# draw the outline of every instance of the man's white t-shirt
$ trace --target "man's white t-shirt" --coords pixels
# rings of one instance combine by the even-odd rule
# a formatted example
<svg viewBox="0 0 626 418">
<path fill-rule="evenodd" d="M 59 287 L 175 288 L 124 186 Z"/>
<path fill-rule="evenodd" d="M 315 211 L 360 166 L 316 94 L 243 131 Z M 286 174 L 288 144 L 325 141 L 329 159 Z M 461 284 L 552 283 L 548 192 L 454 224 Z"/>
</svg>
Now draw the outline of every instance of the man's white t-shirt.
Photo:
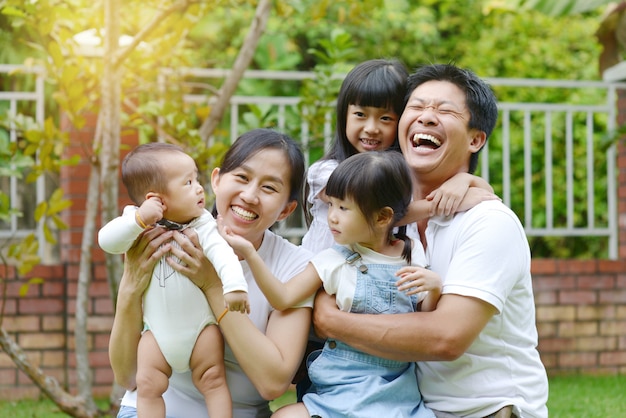
<svg viewBox="0 0 626 418">
<path fill-rule="evenodd" d="M 427 247 L 426 254 L 431 269 L 441 275 L 443 283 L 443 294 L 455 294 L 480 299 L 492 305 L 498 310 L 465 353 L 455 361 L 418 362 L 419 385 L 426 404 L 430 408 L 463 416 L 486 416 L 506 405 L 512 404 L 519 408 L 517 412 L 520 417 L 544 418 L 548 416 L 546 405 L 548 394 L 547 374 L 536 349 L 538 341 L 535 319 L 535 309 L 530 270 L 531 256 L 526 236 L 517 216 L 501 202 L 493 200 L 481 203 L 470 210 L 448 218 L 435 217 L 430 219 L 426 232 Z"/>
<path fill-rule="evenodd" d="M 256 418 L 267 417 L 271 415 L 267 400 L 263 399 L 240 367 L 231 350 L 226 344 L 225 351 L 226 376 L 233 403 L 233 416 L 239 418 Z M 264 238 L 258 253 L 272 273 L 284 283 L 303 270 L 308 263 L 312 255 L 309 251 L 293 244 L 270 231 L 266 231 Z M 168 418 L 204 418 L 208 417 L 203 397 L 193 385 L 190 372 L 172 374 L 169 387 L 164 396 Z M 247 263 L 243 260 L 241 263 L 248 286 L 249 299 L 251 308 L 250 319 L 260 331 L 265 332 L 269 317 L 273 309 L 257 285 Z M 122 405 L 136 407 L 136 391 L 127 391 L 122 400 Z M 312 298 L 297 306 L 312 307 Z"/>
</svg>

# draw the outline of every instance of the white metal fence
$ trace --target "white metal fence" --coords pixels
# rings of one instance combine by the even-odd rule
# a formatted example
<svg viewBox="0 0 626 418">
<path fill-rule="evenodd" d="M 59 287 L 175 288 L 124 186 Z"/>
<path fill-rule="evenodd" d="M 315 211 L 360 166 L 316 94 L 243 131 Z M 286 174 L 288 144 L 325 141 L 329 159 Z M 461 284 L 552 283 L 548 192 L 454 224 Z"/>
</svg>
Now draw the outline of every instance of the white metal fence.
<svg viewBox="0 0 626 418">
<path fill-rule="evenodd" d="M 0 188 L 9 197 L 11 209 L 21 212 L 24 216 L 18 216 L 15 212 L 5 221 L 0 221 L 0 240 L 19 239 L 36 230 L 39 247 L 39 255 L 43 260 L 51 249 L 44 238 L 42 225 L 34 225 L 33 214 L 37 204 L 45 199 L 45 181 L 43 177 L 38 178 L 35 184 L 29 185 L 16 177 L 6 177 L 0 176 Z M 6 74 L 16 79 L 28 76 L 29 80 L 15 83 L 19 87 L 13 91 L 0 91 L 0 105 L 6 115 L 11 119 L 19 114 L 23 114 L 31 118 L 42 127 L 45 118 L 44 95 L 44 72 L 42 67 L 28 67 L 17 65 L 0 65 L 0 74 Z M 18 140 L 18 133 L 14 126 L 10 125 L 7 133 L 10 143 Z M 31 88 L 25 90 L 25 86 Z"/>
<path fill-rule="evenodd" d="M 578 92 L 576 102 L 546 103 L 534 99 L 517 102 L 499 102 L 500 115 L 498 125 L 481 156 L 480 174 L 492 184 L 505 203 L 518 213 L 529 237 L 578 237 L 583 239 L 598 238 L 606 241 L 606 257 L 616 260 L 618 247 L 616 154 L 614 145 L 604 147 L 605 141 L 616 131 L 616 89 L 626 89 L 626 83 L 613 83 L 594 81 L 535 80 L 523 79 L 495 79 L 486 79 L 495 89 L 502 88 L 524 89 L 532 97 L 542 97 L 541 89 L 560 89 Z M 309 165 L 313 158 L 308 152 L 311 129 L 302 118 L 296 123 L 288 116 L 298 112 L 299 97 L 258 95 L 233 95 L 227 117 L 231 141 L 251 126 L 244 124 L 244 115 L 253 105 L 273 108 L 276 129 L 289 132 L 301 142 Z M 214 69 L 185 69 L 175 72 L 167 70 L 162 71 L 161 85 L 164 90 L 172 76 L 192 79 L 196 82 L 202 79 L 223 79 L 229 71 Z M 300 82 L 315 76 L 312 72 L 247 71 L 244 78 L 277 82 Z M 43 122 L 43 80 L 40 89 L 38 80 L 36 92 L 0 92 L 0 100 L 10 100 L 12 109 L 19 100 L 34 100 L 38 102 L 36 119 Z M 296 241 L 305 231 L 302 218 L 295 218 L 279 226 L 278 232 Z M 189 104 L 203 104 L 211 101 L 206 92 L 184 94 L 184 101 Z M 326 116 L 323 128 L 325 147 L 331 142 L 333 127 L 333 115 L 330 111 Z M 0 232 L 0 238 L 19 231 L 17 219 L 12 219 Z M 12 202 L 19 202 L 17 180 L 11 179 L 8 191 Z M 13 66 L 0 66 L 0 72 L 15 71 Z M 513 163 L 523 158 L 523 165 Z M 38 191 L 37 196 L 43 196 L 43 191 Z M 586 102 L 587 96 L 594 99 Z"/>
<path fill-rule="evenodd" d="M 480 174 L 492 184 L 505 203 L 518 212 L 528 237 L 601 237 L 607 240 L 607 256 L 616 260 L 618 244 L 617 215 L 617 186 L 615 145 L 604 148 L 605 141 L 616 131 L 616 90 L 626 88 L 626 83 L 614 83 L 594 81 L 542 80 L 486 78 L 486 81 L 496 89 L 501 87 L 539 91 L 543 89 L 559 89 L 581 92 L 577 103 L 499 102 L 500 115 L 498 125 L 481 156 Z M 309 125 L 302 121 L 298 127 L 286 126 L 286 114 L 297 110 L 299 98 L 292 97 L 235 96 L 230 101 L 230 137 L 232 142 L 241 132 L 241 116 L 247 106 L 273 106 L 277 115 L 277 129 L 295 131 L 294 137 L 300 140 L 306 152 L 310 135 Z M 313 72 L 248 71 L 245 78 L 262 80 L 301 81 L 315 77 Z M 229 71 L 216 69 L 183 69 L 177 76 L 209 79 L 224 78 Z M 280 224 L 279 232 L 288 237 L 298 239 L 306 231 L 301 220 Z M 324 127 L 326 147 L 332 139 L 332 115 L 328 113 Z M 199 93 L 184 96 L 187 103 L 207 103 L 207 94 Z M 512 172 L 513 160 L 523 158 L 523 173 Z M 593 101 L 585 102 L 585 92 L 592 92 Z M 532 193 L 540 186 L 542 193 Z M 305 153 L 309 164 L 309 154 Z"/>
</svg>

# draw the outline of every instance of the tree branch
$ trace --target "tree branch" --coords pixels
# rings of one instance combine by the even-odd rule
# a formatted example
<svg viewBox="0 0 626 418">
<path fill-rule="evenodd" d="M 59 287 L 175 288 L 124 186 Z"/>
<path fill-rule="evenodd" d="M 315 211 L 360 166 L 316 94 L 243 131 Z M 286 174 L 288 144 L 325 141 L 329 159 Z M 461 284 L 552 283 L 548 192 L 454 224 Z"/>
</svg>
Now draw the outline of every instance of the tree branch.
<svg viewBox="0 0 626 418">
<path fill-rule="evenodd" d="M 0 328 L 0 346 L 4 352 L 8 355 L 21 371 L 25 373 L 45 394 L 57 404 L 62 411 L 67 413 L 74 417 L 83 418 L 91 418 L 100 415 L 98 411 L 93 412 L 89 412 L 86 407 L 85 400 L 80 397 L 73 396 L 61 388 L 58 382 L 55 378 L 45 375 L 41 369 L 31 363 L 28 359 L 26 354 L 16 342 L 9 335 L 4 328 Z"/>
<path fill-rule="evenodd" d="M 210 138 L 213 132 L 222 118 L 226 108 L 239 82 L 252 59 L 260 38 L 264 31 L 271 11 L 271 0 L 260 0 L 256 9 L 255 16 L 232 69 L 224 81 L 216 102 L 211 111 L 208 118 L 204 121 L 200 129 L 199 133 L 206 146 L 210 146 Z"/>
<path fill-rule="evenodd" d="M 117 68 L 134 50 L 152 31 L 156 29 L 163 20 L 175 12 L 187 10 L 186 9 L 192 4 L 197 2 L 193 0 L 181 0 L 162 10 L 159 14 L 155 15 L 151 21 L 139 32 L 134 36 L 130 44 L 122 49 L 113 57 L 112 64 L 113 68 Z"/>
</svg>

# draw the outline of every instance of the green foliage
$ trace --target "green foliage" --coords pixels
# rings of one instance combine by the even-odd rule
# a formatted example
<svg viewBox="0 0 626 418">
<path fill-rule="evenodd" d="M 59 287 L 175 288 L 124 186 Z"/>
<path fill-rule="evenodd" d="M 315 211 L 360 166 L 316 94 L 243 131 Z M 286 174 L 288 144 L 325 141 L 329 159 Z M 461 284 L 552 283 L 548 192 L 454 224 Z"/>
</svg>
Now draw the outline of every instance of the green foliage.
<svg viewBox="0 0 626 418">
<path fill-rule="evenodd" d="M 24 156 L 20 149 L 17 148 L 17 144 L 10 141 L 6 131 L 0 131 L 0 177 L 14 177 L 18 179 L 23 178 L 22 173 L 34 164 L 32 159 Z M 21 211 L 11 208 L 10 196 L 2 190 L 0 190 L 0 220 L 7 222 L 14 216 L 21 216 Z"/>
<path fill-rule="evenodd" d="M 370 14 L 381 24 L 368 30 L 366 35 L 376 39 L 363 40 L 364 32 L 354 31 L 349 22 L 341 26 L 345 33 L 351 33 L 351 43 L 359 45 L 359 56 L 374 57 L 371 47 L 383 45 L 386 51 L 393 51 L 409 64 L 452 61 L 471 68 L 483 77 L 561 79 L 565 73 L 572 79 L 598 79 L 597 64 L 600 48 L 593 35 L 599 21 L 599 13 L 557 19 L 535 11 L 518 12 L 510 9 L 485 7 L 487 2 L 468 2 L 462 14 L 454 2 L 424 2 L 412 7 L 401 1 L 392 3 L 397 10 L 379 15 L 380 8 L 372 5 Z M 549 122 L 553 144 L 554 186 L 554 226 L 565 227 L 568 221 L 565 186 L 567 171 L 565 164 L 565 114 L 553 114 L 550 121 L 539 120 L 537 116 L 531 116 L 532 202 L 534 215 L 532 228 L 545 228 L 550 220 L 546 219 L 545 173 L 540 172 L 545 154 L 544 140 Z M 499 102 L 583 103 L 601 103 L 606 98 L 601 90 L 537 89 L 533 90 L 507 87 L 495 87 Z M 531 246 L 536 257 L 590 257 L 608 254 L 606 238 L 530 237 Z M 575 184 L 573 200 L 574 226 L 585 225 L 587 220 L 586 199 L 585 115 L 578 113 L 574 118 L 573 143 L 581 146 L 575 147 L 573 177 Z M 522 127 L 525 115 L 518 111 L 510 115 L 512 164 L 511 205 L 523 220 L 525 203 L 523 162 L 524 142 Z M 490 140 L 490 176 L 497 193 L 502 193 L 502 140 L 497 131 Z M 606 185 L 602 183 L 594 197 L 594 224 L 600 226 L 607 226 Z M 332 60 L 326 60 L 320 51 L 308 55 L 316 58 L 316 82 L 322 86 L 329 85 L 326 69 Z M 593 147 L 593 159 L 596 174 L 606 173 L 605 146 Z M 302 95 L 315 104 L 315 93 L 319 92 L 320 101 L 329 95 L 319 87 L 307 90 L 305 85 Z M 594 132 L 606 132 L 608 120 L 594 120 Z M 396 27 L 402 30 L 397 49 L 394 31 Z M 594 133 L 593 144 L 607 142 Z M 396 22 L 395 11 L 405 18 Z"/>
<path fill-rule="evenodd" d="M 11 176 L 22 179 L 27 183 L 33 183 L 43 176 L 58 172 L 62 165 L 76 164 L 78 156 L 67 160 L 61 158 L 64 148 L 68 143 L 67 133 L 58 130 L 50 118 L 44 121 L 43 126 L 39 126 L 32 118 L 20 114 L 13 118 L 6 115 L 0 116 L 0 127 L 4 133 L 0 138 L 0 177 Z M 46 242 L 56 244 L 54 231 L 66 228 L 66 224 L 61 220 L 60 213 L 71 205 L 71 201 L 64 198 L 62 189 L 57 188 L 44 200 L 38 203 L 34 215 L 34 220 L 41 223 Z M 38 254 L 39 244 L 34 233 L 29 233 L 24 239 L 8 243 L 7 257 L 14 261 L 20 274 L 24 275 L 40 262 Z M 0 194 L 0 218 L 7 221 L 13 216 L 22 216 L 20 212 L 11 208 L 10 197 L 3 190 Z M 18 140 L 10 142 L 6 132 L 12 128 L 18 133 Z"/>
<path fill-rule="evenodd" d="M 276 2 L 265 33 L 261 39 L 250 68 L 272 70 L 313 70 L 315 78 L 301 82 L 280 82 L 246 79 L 239 84 L 236 94 L 254 96 L 266 95 L 300 97 L 299 113 L 264 104 L 240 109 L 239 131 L 263 126 L 280 128 L 295 136 L 304 123 L 308 128 L 308 145 L 312 162 L 323 154 L 324 124 L 333 113 L 333 104 L 343 75 L 359 62 L 370 58 L 393 57 L 404 61 L 409 68 L 429 62 L 452 62 L 471 68 L 482 77 L 598 79 L 597 64 L 600 48 L 594 36 L 604 1 L 483 0 L 469 0 L 460 7 L 457 0 L 367 0 L 360 2 L 336 2 L 328 0 L 291 0 Z M 125 126 L 137 130 L 143 143 L 159 137 L 183 145 L 200 164 L 204 179 L 223 154 L 230 139 L 229 126 L 223 122 L 215 132 L 213 145 L 207 148 L 198 137 L 198 128 L 212 109 L 207 103 L 184 103 L 183 95 L 215 93 L 223 80 L 194 79 L 177 71 L 184 67 L 231 67 L 254 14 L 256 2 L 249 0 L 201 2 L 168 18 L 129 56 L 120 68 Z M 46 65 L 53 104 L 64 110 L 76 128 L 83 125 L 85 115 L 99 112 L 99 82 L 102 60 L 81 55 L 73 36 L 82 31 L 103 26 L 101 3 L 72 0 L 69 7 L 60 7 L 57 0 L 24 3 L 19 0 L 0 0 L 2 35 L 20 43 L 10 51 L 11 56 Z M 597 91 L 575 92 L 559 89 L 535 90 L 499 87 L 495 90 L 500 102 L 582 103 L 601 99 Z M 535 256 L 591 256 L 605 250 L 601 239 L 531 238 Z M 156 0 L 129 0 L 122 5 L 121 32 L 132 36 L 138 33 L 162 4 Z M 513 129 L 511 149 L 514 156 L 512 205 L 520 217 L 524 202 L 522 160 L 524 144 L 520 129 Z M 501 172 L 501 137 L 491 137 L 491 170 L 496 191 L 501 192 L 497 172 Z M 542 144 L 546 122 L 533 121 L 532 161 L 541 162 L 545 151 Z M 55 120 L 49 120 L 43 128 L 48 134 L 30 132 L 22 137 L 24 153 L 37 146 L 54 146 L 41 142 L 40 135 L 53 136 Z M 540 172 L 532 171 L 532 200 L 538 209 L 545 204 L 545 178 Z M 28 167 L 24 178 L 55 170 L 67 161 L 48 160 L 46 166 Z M 594 143 L 601 143 L 592 156 L 598 171 L 604 169 L 601 151 L 615 139 L 594 137 Z M 563 144 L 563 115 L 553 115 L 552 129 L 556 144 Z M 585 200 L 585 186 L 575 189 L 576 223 L 588 215 L 577 204 Z M 565 170 L 562 159 L 555 158 L 555 186 L 562 187 Z M 600 194 L 595 196 L 599 224 L 605 223 L 606 205 Z M 556 222 L 564 222 L 565 197 L 552 203 L 557 210 Z M 6 216 L 7 198 L 0 193 L 0 217 Z M 524 115 L 512 114 L 512 126 L 522 126 Z M 606 131 L 607 120 L 595 120 L 597 131 Z M 584 141 L 584 130 L 575 129 L 574 142 Z M 160 79 L 162 68 L 173 68 L 172 74 Z M 534 227 L 540 227 L 548 220 L 539 216 Z M 19 169 L 19 154 L 12 154 Z M 586 156 L 575 155 L 576 164 Z"/>
<path fill-rule="evenodd" d="M 314 154 L 311 163 L 324 154 L 324 140 L 325 136 L 324 127 L 327 118 L 334 113 L 334 103 L 339 92 L 342 80 L 336 76 L 346 72 L 352 67 L 349 63 L 357 54 L 357 49 L 349 34 L 342 30 L 336 29 L 330 35 L 329 39 L 320 39 L 318 49 L 311 49 L 307 52 L 318 58 L 319 64 L 315 67 L 313 79 L 306 80 L 303 84 L 300 94 L 301 99 L 299 107 L 302 120 L 309 128 L 308 148 Z"/>
<path fill-rule="evenodd" d="M 482 17 L 482 27 L 477 37 L 464 41 L 465 55 L 456 61 L 463 66 L 468 66 L 484 77 L 565 79 L 584 80 L 598 79 L 598 59 L 601 49 L 594 36 L 599 23 L 599 13 L 580 16 L 553 18 L 535 11 L 526 11 L 522 13 L 512 10 L 493 9 Z M 553 98 L 549 101 L 558 101 L 556 89 L 546 92 Z M 520 91 L 520 89 L 509 89 L 505 100 Z M 545 97 L 535 97 L 531 100 L 538 102 L 544 101 Z M 498 98 L 502 101 L 502 92 L 498 91 Z M 530 99 L 518 97 L 520 101 Z"/>
<path fill-rule="evenodd" d="M 605 6 L 612 2 L 611 0 L 513 0 L 508 2 L 508 7 L 515 8 L 533 9 L 552 16 L 562 16 L 578 14 L 592 10 L 596 10 L 600 7 Z"/>
</svg>

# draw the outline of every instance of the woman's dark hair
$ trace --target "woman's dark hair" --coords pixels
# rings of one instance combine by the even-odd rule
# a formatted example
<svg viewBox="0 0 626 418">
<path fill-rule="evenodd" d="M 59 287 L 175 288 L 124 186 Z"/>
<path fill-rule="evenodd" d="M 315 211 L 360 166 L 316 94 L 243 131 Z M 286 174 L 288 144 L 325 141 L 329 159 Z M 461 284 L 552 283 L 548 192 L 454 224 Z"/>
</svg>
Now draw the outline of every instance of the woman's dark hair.
<svg viewBox="0 0 626 418">
<path fill-rule="evenodd" d="M 407 78 L 407 94 L 405 100 L 405 104 L 415 89 L 422 84 L 431 81 L 447 81 L 457 86 L 465 95 L 466 105 L 471 115 L 467 126 L 471 129 L 476 129 L 485 132 L 487 140 L 491 134 L 496 124 L 498 116 L 497 100 L 490 86 L 470 70 L 459 68 L 452 64 L 433 64 L 420 67 Z M 482 149 L 471 155 L 469 165 L 469 173 L 473 173 L 477 167 L 479 154 Z"/>
<path fill-rule="evenodd" d="M 220 168 L 220 174 L 224 174 L 232 171 L 238 168 L 257 153 L 264 150 L 271 149 L 283 150 L 290 168 L 289 201 L 299 200 L 304 179 L 305 166 L 305 162 L 303 154 L 298 144 L 289 136 L 271 129 L 260 129 L 262 128 L 249 131 L 241 135 L 231 146 L 224 156 Z"/>
<path fill-rule="evenodd" d="M 400 117 L 404 108 L 404 99 L 406 92 L 406 80 L 409 74 L 406 68 L 399 60 L 373 59 L 359 64 L 350 71 L 342 83 L 336 104 L 336 125 L 335 134 L 331 148 L 324 158 L 342 161 L 358 152 L 350 143 L 346 134 L 346 129 L 348 110 L 349 105 L 353 105 L 391 109 Z M 397 137 L 392 148 L 399 149 Z"/>
<path fill-rule="evenodd" d="M 409 168 L 400 152 L 394 151 L 372 151 L 354 155 L 341 162 L 331 175 L 326 186 L 326 194 L 331 197 L 342 199 L 349 198 L 355 202 L 359 209 L 372 227 L 379 211 L 386 207 L 393 209 L 393 222 L 390 223 L 388 234 L 390 242 L 393 238 L 393 226 L 406 215 L 412 196 L 412 178 Z M 410 265 L 411 259 L 411 241 L 406 235 L 404 227 L 395 235 L 404 241 L 405 245 L 402 255 Z"/>
</svg>

